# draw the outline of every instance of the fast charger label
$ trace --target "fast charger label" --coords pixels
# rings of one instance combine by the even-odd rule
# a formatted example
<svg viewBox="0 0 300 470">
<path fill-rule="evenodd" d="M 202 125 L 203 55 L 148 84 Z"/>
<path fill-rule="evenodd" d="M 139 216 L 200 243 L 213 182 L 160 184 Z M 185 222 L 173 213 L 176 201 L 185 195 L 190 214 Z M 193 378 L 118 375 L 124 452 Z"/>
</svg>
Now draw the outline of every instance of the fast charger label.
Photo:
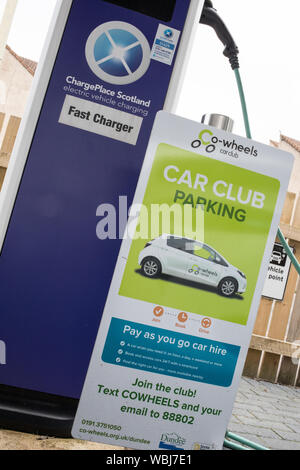
<svg viewBox="0 0 300 470">
<path fill-rule="evenodd" d="M 117 264 L 73 430 L 74 437 L 141 449 L 221 449 L 245 360 L 293 163 L 293 156 L 261 144 L 165 113 L 160 111 L 157 116 L 138 186 L 131 215 Z"/>
</svg>

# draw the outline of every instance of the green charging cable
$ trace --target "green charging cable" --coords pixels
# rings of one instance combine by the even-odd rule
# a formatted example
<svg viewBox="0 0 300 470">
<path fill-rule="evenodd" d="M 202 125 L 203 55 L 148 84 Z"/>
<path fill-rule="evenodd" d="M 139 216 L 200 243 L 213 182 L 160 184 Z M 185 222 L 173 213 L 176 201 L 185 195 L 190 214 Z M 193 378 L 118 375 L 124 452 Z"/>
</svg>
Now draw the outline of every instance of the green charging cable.
<svg viewBox="0 0 300 470">
<path fill-rule="evenodd" d="M 235 68 L 234 71 L 238 87 L 242 108 L 245 127 L 246 134 L 249 139 L 252 139 L 252 135 L 251 133 L 249 119 L 246 101 L 244 90 L 240 73 L 239 68 Z"/>
<path fill-rule="evenodd" d="M 212 27 L 215 31 L 218 37 L 224 45 L 225 49 L 223 53 L 229 60 L 231 67 L 234 71 L 239 91 L 247 137 L 252 140 L 246 101 L 242 82 L 239 70 L 239 58 L 238 60 L 239 50 L 230 32 L 223 21 L 214 8 L 212 3 L 210 0 L 206 0 L 200 21 L 200 23 Z M 300 266 L 295 256 L 289 247 L 282 232 L 278 228 L 278 236 L 283 246 L 296 270 L 300 275 Z"/>
<path fill-rule="evenodd" d="M 235 68 L 234 71 L 238 87 L 242 108 L 246 134 L 249 139 L 252 139 L 247 108 L 246 100 L 240 73 L 239 68 Z M 278 232 L 278 237 L 283 245 L 285 250 L 291 261 L 300 276 L 300 265 L 297 260 L 294 254 L 288 245 L 282 232 L 279 227 Z"/>
</svg>

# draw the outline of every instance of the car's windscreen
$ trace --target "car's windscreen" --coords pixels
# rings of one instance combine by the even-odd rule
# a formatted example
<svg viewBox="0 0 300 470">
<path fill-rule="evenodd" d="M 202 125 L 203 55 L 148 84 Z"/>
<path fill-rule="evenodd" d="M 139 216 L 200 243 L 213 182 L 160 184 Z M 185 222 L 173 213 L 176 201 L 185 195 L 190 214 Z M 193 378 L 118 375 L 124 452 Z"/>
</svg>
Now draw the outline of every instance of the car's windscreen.
<svg viewBox="0 0 300 470">
<path fill-rule="evenodd" d="M 195 242 L 194 245 L 194 255 L 206 260 L 211 261 L 215 263 L 220 264 L 224 266 L 228 266 L 228 265 L 224 259 L 216 252 L 210 247 L 206 245 Z"/>
<path fill-rule="evenodd" d="M 210 247 L 204 244 L 187 239 L 173 236 L 175 237 L 168 237 L 167 242 L 168 246 L 198 257 L 224 266 L 228 266 L 227 262 L 216 252 Z"/>
<path fill-rule="evenodd" d="M 212 261 L 215 261 L 216 257 L 216 253 L 211 249 L 204 245 L 196 243 L 194 243 L 194 255 L 195 255 L 201 258 Z"/>
</svg>

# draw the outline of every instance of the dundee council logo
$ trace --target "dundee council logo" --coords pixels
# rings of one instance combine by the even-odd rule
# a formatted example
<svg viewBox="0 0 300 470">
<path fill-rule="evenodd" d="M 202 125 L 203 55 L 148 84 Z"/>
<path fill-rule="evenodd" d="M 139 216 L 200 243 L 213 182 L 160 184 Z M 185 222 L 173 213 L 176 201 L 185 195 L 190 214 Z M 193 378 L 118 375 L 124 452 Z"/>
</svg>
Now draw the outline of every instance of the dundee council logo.
<svg viewBox="0 0 300 470">
<path fill-rule="evenodd" d="M 132 25 L 124 22 L 116 21 L 112 21 L 101 25 L 94 30 L 89 37 L 86 46 L 86 59 L 92 71 L 102 80 L 109 83 L 119 85 L 124 85 L 132 83 L 141 78 L 148 70 L 150 63 L 150 46 L 144 34 L 138 29 Z"/>
</svg>

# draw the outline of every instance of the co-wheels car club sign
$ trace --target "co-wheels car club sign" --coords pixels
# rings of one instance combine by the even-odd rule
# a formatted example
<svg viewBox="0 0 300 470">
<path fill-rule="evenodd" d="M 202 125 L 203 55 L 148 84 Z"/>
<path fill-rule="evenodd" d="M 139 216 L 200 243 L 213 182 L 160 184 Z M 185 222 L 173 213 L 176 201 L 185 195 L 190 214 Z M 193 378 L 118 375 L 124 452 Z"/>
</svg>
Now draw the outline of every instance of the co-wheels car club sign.
<svg viewBox="0 0 300 470">
<path fill-rule="evenodd" d="M 117 263 L 73 429 L 74 437 L 139 449 L 221 449 L 246 357 L 293 164 L 293 157 L 276 149 L 160 111 L 157 116 L 134 200 L 136 218 L 130 218 Z"/>
</svg>

